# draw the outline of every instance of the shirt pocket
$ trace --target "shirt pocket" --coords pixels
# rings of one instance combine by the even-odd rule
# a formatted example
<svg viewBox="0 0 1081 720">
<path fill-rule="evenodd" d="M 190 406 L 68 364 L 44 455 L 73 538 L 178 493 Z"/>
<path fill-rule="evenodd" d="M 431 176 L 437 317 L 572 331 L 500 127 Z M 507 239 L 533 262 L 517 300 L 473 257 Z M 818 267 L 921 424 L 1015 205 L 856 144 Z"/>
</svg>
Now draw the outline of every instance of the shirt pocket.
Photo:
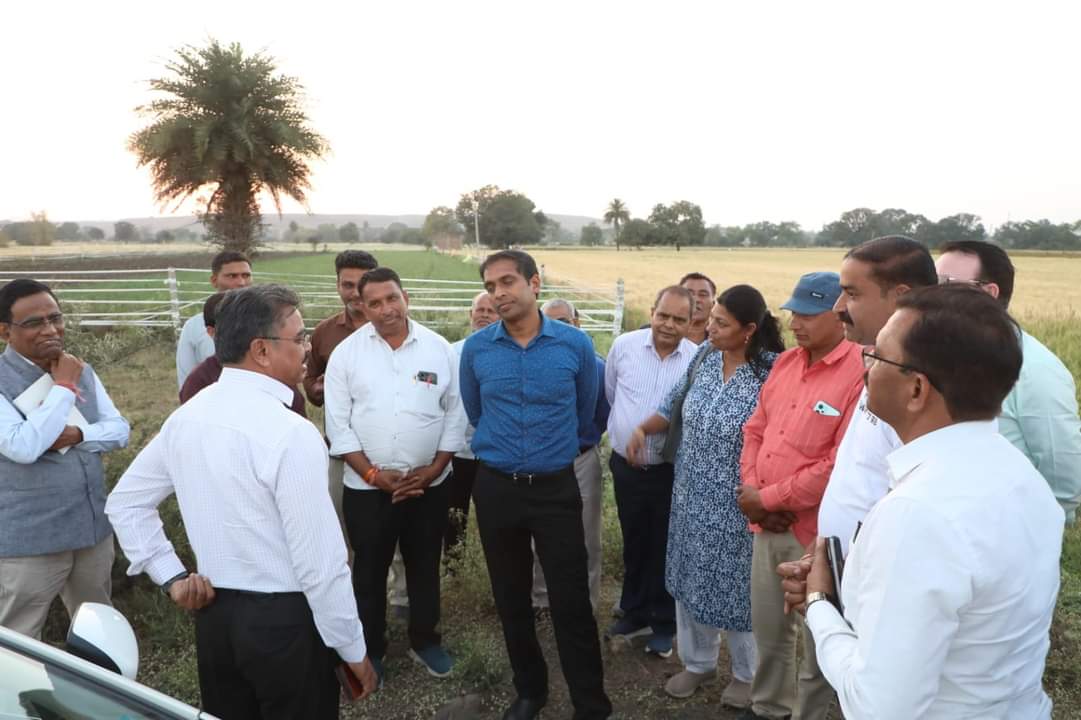
<svg viewBox="0 0 1081 720">
<path fill-rule="evenodd" d="M 421 370 L 413 375 L 408 389 L 405 393 L 406 402 L 403 408 L 406 412 L 426 419 L 434 419 L 442 417 L 444 413 L 442 402 L 449 378 L 449 369 L 441 367 L 428 370 Z"/>
<path fill-rule="evenodd" d="M 837 432 L 844 418 L 843 413 L 836 416 L 825 415 L 815 412 L 807 406 L 800 421 L 791 433 L 788 439 L 789 443 L 804 456 L 808 458 L 824 457 L 832 450 Z"/>
</svg>

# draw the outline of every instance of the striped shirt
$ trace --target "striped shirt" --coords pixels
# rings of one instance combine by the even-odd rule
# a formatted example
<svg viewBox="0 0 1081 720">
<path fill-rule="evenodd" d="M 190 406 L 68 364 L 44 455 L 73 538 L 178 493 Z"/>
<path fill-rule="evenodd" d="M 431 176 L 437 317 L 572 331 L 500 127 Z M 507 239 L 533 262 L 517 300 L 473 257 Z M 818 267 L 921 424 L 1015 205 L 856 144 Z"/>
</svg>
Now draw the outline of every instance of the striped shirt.
<svg viewBox="0 0 1081 720">
<path fill-rule="evenodd" d="M 264 374 L 226 367 L 217 383 L 210 385 L 176 410 L 123 474 L 107 501 L 106 510 L 122 549 L 130 561 L 129 576 L 145 572 L 159 585 L 185 569 L 164 533 L 157 506 L 175 492 L 190 543 L 198 560 L 198 569 L 215 587 L 258 592 L 304 592 L 323 642 L 348 662 L 360 662 L 367 653 L 346 559 L 346 549 L 327 487 L 328 458 L 323 438 L 312 423 L 288 409 L 293 389 Z"/>
<path fill-rule="evenodd" d="M 684 337 L 672 353 L 662 359 L 656 351 L 651 328 L 647 327 L 620 335 L 612 344 L 606 364 L 604 391 L 611 408 L 607 426 L 610 444 L 614 451 L 626 458 L 626 446 L 635 428 L 656 412 L 672 388 L 682 377 L 699 347 Z M 659 434 L 647 437 L 644 461 L 649 466 L 663 462 L 661 455 L 665 435 Z"/>
<path fill-rule="evenodd" d="M 860 345 L 843 339 L 840 344 L 818 361 L 808 366 L 808 352 L 800 347 L 783 352 L 777 359 L 760 395 L 758 407 L 744 426 L 744 445 L 741 457 L 742 483 L 760 489 L 762 505 L 769 511 L 791 511 L 798 517 L 790 529 L 804 547 L 816 537 L 818 528 L 818 508 L 834 465 L 838 450 L 862 389 L 864 371 Z"/>
</svg>

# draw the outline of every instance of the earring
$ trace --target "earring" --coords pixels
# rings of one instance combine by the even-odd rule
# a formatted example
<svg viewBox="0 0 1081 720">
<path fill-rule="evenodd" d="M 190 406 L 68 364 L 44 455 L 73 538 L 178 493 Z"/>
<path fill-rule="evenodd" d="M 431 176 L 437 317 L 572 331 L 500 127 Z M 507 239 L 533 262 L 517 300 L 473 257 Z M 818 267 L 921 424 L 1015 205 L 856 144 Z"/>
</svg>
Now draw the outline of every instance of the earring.
<svg viewBox="0 0 1081 720">
<path fill-rule="evenodd" d="M 750 336 L 750 335 L 744 337 L 744 344 L 746 345 L 749 344 Z"/>
</svg>

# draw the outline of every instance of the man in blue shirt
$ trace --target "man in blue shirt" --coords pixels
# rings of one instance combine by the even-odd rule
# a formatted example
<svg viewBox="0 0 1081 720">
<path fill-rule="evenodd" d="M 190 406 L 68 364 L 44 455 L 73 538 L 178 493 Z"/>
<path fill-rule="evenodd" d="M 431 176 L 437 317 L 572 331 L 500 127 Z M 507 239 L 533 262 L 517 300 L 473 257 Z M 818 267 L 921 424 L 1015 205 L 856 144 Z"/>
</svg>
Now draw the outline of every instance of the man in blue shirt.
<svg viewBox="0 0 1081 720">
<path fill-rule="evenodd" d="M 596 610 L 600 599 L 602 560 L 601 552 L 602 524 L 602 471 L 598 446 L 607 425 L 610 408 L 604 389 L 605 361 L 599 355 L 595 355 L 599 386 L 594 416 L 588 426 L 579 428 L 579 453 L 574 462 L 574 470 L 583 504 L 582 519 L 587 552 L 590 596 L 592 607 Z M 540 310 L 546 318 L 580 328 L 580 320 L 577 308 L 564 298 L 553 298 L 544 303 Z M 549 612 L 547 584 L 539 560 L 534 559 L 532 603 L 538 618 Z"/>
<path fill-rule="evenodd" d="M 579 453 L 579 430 L 592 424 L 599 386 L 592 341 L 577 328 L 543 317 L 536 304 L 541 283 L 535 262 L 527 253 L 507 250 L 491 254 L 481 266 L 481 275 L 501 320 L 471 335 L 463 346 L 460 375 L 461 399 L 475 431 L 471 447 L 479 462 L 474 495 L 478 527 L 513 672 L 517 698 L 503 716 L 504 720 L 532 720 L 546 703 L 548 686 L 547 669 L 537 638 L 531 600 L 533 543 L 546 577 L 558 652 L 577 720 L 607 718 L 612 706 L 604 691 L 599 636 L 589 597 L 586 551 L 581 517 L 582 501 L 572 464 Z"/>
</svg>

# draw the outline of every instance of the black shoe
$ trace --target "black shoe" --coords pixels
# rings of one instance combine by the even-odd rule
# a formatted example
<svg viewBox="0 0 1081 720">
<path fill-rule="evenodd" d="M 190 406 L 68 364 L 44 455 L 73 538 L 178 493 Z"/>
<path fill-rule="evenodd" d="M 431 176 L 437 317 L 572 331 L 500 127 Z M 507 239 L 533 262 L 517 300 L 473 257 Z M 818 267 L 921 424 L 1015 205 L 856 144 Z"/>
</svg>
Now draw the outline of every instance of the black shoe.
<svg viewBox="0 0 1081 720">
<path fill-rule="evenodd" d="M 534 720 L 545 705 L 547 700 L 547 696 L 542 696 L 534 699 L 518 697 L 505 712 L 502 717 L 502 720 Z"/>
<path fill-rule="evenodd" d="M 759 715 L 750 708 L 749 707 L 742 710 L 742 712 L 737 716 L 737 720 L 771 720 L 765 716 Z M 786 719 L 792 716 L 785 716 Z"/>
</svg>

